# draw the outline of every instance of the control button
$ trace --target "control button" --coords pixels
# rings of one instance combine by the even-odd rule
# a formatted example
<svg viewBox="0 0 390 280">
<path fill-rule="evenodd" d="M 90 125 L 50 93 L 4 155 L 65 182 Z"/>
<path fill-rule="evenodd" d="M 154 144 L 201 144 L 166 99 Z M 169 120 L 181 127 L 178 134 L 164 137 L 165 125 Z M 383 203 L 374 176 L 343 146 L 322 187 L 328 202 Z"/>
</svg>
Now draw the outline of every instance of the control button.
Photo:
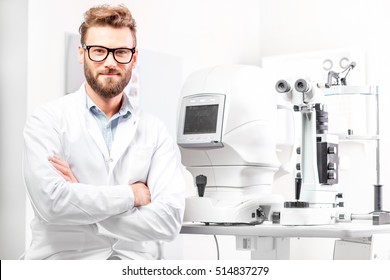
<svg viewBox="0 0 390 280">
<path fill-rule="evenodd" d="M 336 168 L 336 163 L 330 162 L 328 165 L 328 170 L 335 170 Z"/>
<path fill-rule="evenodd" d="M 336 179 L 336 173 L 331 171 L 332 172 L 328 172 L 328 177 L 327 175 L 328 179 Z"/>
<path fill-rule="evenodd" d="M 329 147 L 328 148 L 328 154 L 336 154 L 337 152 L 337 148 L 335 146 L 331 146 Z"/>
</svg>

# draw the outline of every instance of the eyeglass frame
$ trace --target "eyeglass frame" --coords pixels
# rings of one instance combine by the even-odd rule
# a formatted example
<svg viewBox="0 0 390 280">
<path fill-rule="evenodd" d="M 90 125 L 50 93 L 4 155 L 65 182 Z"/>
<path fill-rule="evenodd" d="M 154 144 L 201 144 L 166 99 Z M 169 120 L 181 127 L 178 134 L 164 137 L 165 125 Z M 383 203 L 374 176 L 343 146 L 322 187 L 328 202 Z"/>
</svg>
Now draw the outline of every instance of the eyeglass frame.
<svg viewBox="0 0 390 280">
<path fill-rule="evenodd" d="M 82 43 L 82 48 L 87 51 L 89 59 L 94 62 L 102 62 L 107 59 L 108 56 L 111 52 L 113 55 L 113 57 L 115 61 L 121 64 L 129 64 L 132 60 L 136 51 L 136 47 L 132 48 L 123 48 L 125 47 L 117 48 L 108 48 L 103 46 L 97 45 L 87 45 L 84 43 Z M 97 47 L 102 48 L 107 50 L 107 53 L 105 57 L 101 60 L 93 60 L 90 56 L 90 49 L 93 47 Z M 116 59 L 115 55 L 115 51 L 119 50 L 121 49 L 130 50 L 131 52 L 131 56 L 129 61 L 127 62 L 121 62 Z"/>
</svg>

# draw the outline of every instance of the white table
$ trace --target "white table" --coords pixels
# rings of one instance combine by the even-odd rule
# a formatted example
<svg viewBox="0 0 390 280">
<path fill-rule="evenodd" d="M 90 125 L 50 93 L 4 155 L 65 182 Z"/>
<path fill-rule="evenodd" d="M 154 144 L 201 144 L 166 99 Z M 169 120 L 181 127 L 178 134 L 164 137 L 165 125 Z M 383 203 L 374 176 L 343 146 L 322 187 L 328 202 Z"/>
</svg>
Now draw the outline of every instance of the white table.
<svg viewBox="0 0 390 280">
<path fill-rule="evenodd" d="M 184 223 L 181 230 L 182 234 L 228 235 L 232 235 L 237 237 L 237 244 L 239 248 L 251 250 L 252 259 L 289 259 L 290 251 L 290 238 L 308 238 L 312 237 L 323 238 L 337 238 L 335 245 L 334 259 L 390 259 L 390 225 L 373 225 L 368 222 L 360 221 L 349 223 L 339 223 L 331 225 L 309 226 L 284 226 L 277 224 L 265 224 L 253 226 L 241 225 L 234 226 L 212 225 L 206 225 L 198 223 Z"/>
</svg>

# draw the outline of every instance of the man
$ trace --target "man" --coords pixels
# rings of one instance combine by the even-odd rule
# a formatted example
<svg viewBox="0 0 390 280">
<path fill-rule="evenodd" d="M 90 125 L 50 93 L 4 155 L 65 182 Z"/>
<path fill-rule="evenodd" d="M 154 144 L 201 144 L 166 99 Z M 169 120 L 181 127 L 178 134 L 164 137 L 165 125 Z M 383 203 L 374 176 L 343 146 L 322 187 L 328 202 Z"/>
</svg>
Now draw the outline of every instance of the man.
<svg viewBox="0 0 390 280">
<path fill-rule="evenodd" d="M 24 255 L 24 259 L 149 259 L 158 258 L 158 247 L 156 241 L 174 239 L 181 227 L 184 208 L 184 183 L 178 150 L 163 124 L 153 117 L 142 112 L 131 104 L 124 90 L 130 79 L 137 60 L 135 21 L 127 7 L 105 5 L 92 8 L 85 13 L 85 21 L 80 25 L 81 41 L 79 48 L 80 62 L 84 64 L 86 82 L 77 92 L 67 95 L 36 110 L 28 120 L 24 132 L 25 143 L 24 176 L 29 196 L 36 214 L 31 224 L 32 232 L 32 244 Z"/>
</svg>

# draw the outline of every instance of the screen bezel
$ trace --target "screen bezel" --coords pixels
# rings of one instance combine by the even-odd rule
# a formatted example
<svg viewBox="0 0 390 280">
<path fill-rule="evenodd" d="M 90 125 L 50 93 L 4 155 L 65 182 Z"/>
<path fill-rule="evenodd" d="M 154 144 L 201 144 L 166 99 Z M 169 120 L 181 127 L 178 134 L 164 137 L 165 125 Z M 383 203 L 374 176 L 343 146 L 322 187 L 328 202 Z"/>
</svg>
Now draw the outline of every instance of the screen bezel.
<svg viewBox="0 0 390 280">
<path fill-rule="evenodd" d="M 181 107 L 178 126 L 177 141 L 180 146 L 188 148 L 215 148 L 223 146 L 222 137 L 223 126 L 225 107 L 225 101 L 226 97 L 224 94 L 216 93 L 205 93 L 201 94 L 196 94 L 187 96 L 182 99 Z M 184 129 L 186 114 L 187 107 L 196 106 L 202 106 L 204 105 L 218 105 L 218 111 L 216 129 L 215 133 L 206 133 L 184 134 Z"/>
</svg>

